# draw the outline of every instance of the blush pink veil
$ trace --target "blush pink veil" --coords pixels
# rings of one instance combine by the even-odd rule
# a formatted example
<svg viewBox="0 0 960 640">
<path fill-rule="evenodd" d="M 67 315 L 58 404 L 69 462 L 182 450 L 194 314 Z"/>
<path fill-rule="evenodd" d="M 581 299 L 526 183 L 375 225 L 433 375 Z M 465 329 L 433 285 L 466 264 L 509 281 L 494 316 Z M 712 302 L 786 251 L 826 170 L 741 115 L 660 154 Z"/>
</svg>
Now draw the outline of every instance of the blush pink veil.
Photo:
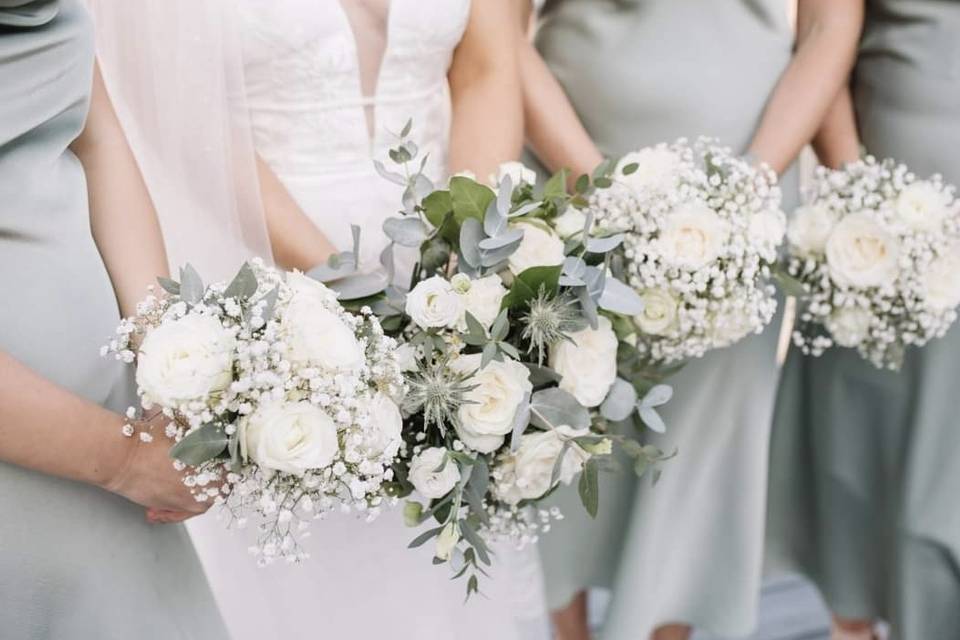
<svg viewBox="0 0 960 640">
<path fill-rule="evenodd" d="M 109 93 L 157 209 L 173 272 L 186 262 L 192 263 L 207 281 L 229 278 L 245 260 L 258 255 L 270 263 L 272 259 L 256 171 L 256 158 L 245 98 L 242 52 L 233 3 L 228 0 L 86 0 L 95 22 L 98 61 Z"/>
</svg>

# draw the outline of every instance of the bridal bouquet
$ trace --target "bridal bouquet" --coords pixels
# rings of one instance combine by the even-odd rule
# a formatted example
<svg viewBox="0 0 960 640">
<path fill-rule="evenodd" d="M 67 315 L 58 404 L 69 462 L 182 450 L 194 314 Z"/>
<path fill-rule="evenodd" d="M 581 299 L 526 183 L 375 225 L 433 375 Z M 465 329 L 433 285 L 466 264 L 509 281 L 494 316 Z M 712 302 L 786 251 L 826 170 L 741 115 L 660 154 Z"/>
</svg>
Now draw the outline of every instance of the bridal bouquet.
<svg viewBox="0 0 960 640">
<path fill-rule="evenodd" d="M 616 444 L 632 457 L 638 474 L 667 456 L 609 428 L 614 423 L 634 420 L 662 427 L 655 408 L 669 399 L 671 390 L 653 376 L 627 380 L 620 376 L 622 356 L 631 352 L 618 331 L 644 308 L 637 294 L 611 274 L 608 261 L 624 236 L 599 232 L 572 204 L 585 197 L 566 193 L 564 173 L 553 177 L 537 195 L 532 172 L 516 162 L 503 166 L 491 187 L 466 174 L 452 177 L 446 189 L 437 189 L 415 169 L 416 145 L 403 138 L 390 157 L 404 168 L 402 174 L 380 166 L 381 175 L 405 187 L 402 215 L 387 220 L 383 229 L 395 244 L 418 248 L 420 257 L 409 292 L 394 286 L 366 301 L 398 338 L 409 389 L 404 405 L 404 454 L 394 468 L 398 496 L 419 495 L 407 503 L 404 516 L 412 527 L 433 519 L 437 524 L 417 537 L 411 547 L 434 541 L 436 562 L 452 562 L 459 577 L 468 573 L 467 594 L 476 591 L 481 565 L 490 563 L 489 541 L 506 540 L 522 545 L 548 530 L 560 512 L 542 507 L 540 502 L 559 485 L 577 481 L 582 504 L 594 515 L 598 504 L 598 472 Z M 392 263 L 387 250 L 382 258 L 388 270 Z"/>
<path fill-rule="evenodd" d="M 151 296 L 139 305 L 136 316 L 122 321 L 116 337 L 106 349 L 128 363 L 136 360 L 138 392 L 144 409 L 158 408 L 172 419 L 163 436 L 174 442 L 171 453 L 178 468 L 190 467 L 185 479 L 198 500 L 224 504 L 239 527 L 252 518 L 258 525 L 259 545 L 253 550 L 263 565 L 280 558 L 295 561 L 305 558 L 297 539 L 307 529 L 307 520 L 334 508 L 359 511 L 374 516 L 387 497 L 383 486 L 393 479 L 392 465 L 401 449 L 401 414 L 393 398 L 402 396 L 404 385 L 393 339 L 385 336 L 377 319 L 370 313 L 356 315 L 346 312 L 330 289 L 300 273 L 284 273 L 255 260 L 243 266 L 232 282 L 206 286 L 192 267 L 182 268 L 179 282 L 160 279 L 167 296 Z M 157 435 L 142 430 L 138 437 L 148 441 Z M 123 433 L 134 436 L 133 425 L 126 425 Z"/>
<path fill-rule="evenodd" d="M 861 355 L 879 368 L 899 369 L 906 345 L 922 346 L 932 338 L 943 336 L 957 316 L 956 308 L 960 301 L 960 209 L 953 186 L 945 185 L 939 175 L 926 180 L 917 179 L 904 164 L 869 157 L 839 170 L 818 167 L 809 203 L 797 211 L 788 228 L 789 249 L 788 272 L 802 287 L 800 297 L 803 305 L 794 341 L 804 354 L 819 355 L 833 344 L 857 348 Z"/>
<path fill-rule="evenodd" d="M 761 332 L 776 312 L 775 288 L 769 283 L 786 227 L 775 174 L 767 168 L 756 167 L 707 138 L 690 143 L 682 139 L 673 144 L 662 144 L 625 155 L 603 180 L 610 186 L 592 193 L 587 210 L 604 232 L 624 235 L 620 257 L 626 282 L 640 293 L 645 308 L 633 317 L 638 331 L 638 349 L 653 361 L 668 363 L 701 356 L 709 350 L 731 345 L 749 334 Z"/>
</svg>

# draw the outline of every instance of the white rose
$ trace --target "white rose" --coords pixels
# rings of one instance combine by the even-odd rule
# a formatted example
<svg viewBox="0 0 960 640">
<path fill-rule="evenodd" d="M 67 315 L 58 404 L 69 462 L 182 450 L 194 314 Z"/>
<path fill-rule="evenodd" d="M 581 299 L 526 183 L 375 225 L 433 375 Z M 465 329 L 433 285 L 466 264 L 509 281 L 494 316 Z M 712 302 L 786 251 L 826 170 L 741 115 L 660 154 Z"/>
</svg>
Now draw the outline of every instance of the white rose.
<svg viewBox="0 0 960 640">
<path fill-rule="evenodd" d="M 433 276 L 418 283 L 408 295 L 406 301 L 405 310 L 419 327 L 424 329 L 455 326 L 460 320 L 463 314 L 465 306 L 463 297 L 454 289 L 450 282 L 439 276 Z"/>
<path fill-rule="evenodd" d="M 441 560 L 448 560 L 451 554 L 460 540 L 460 532 L 458 526 L 453 522 L 449 522 L 441 531 L 437 538 L 435 545 L 435 557 Z"/>
<path fill-rule="evenodd" d="M 469 170 L 463 170 L 451 176 L 451 178 L 456 177 L 460 177 L 467 178 L 474 181 L 477 181 L 477 176 L 473 171 Z"/>
<path fill-rule="evenodd" d="M 427 499 L 436 499 L 442 497 L 455 487 L 460 478 L 460 473 L 456 464 L 452 459 L 448 459 L 446 449 L 439 447 L 432 447 L 423 450 L 411 460 L 408 474 L 408 478 L 418 492 Z"/>
<path fill-rule="evenodd" d="M 899 250 L 897 239 L 888 233 L 866 214 L 857 213 L 846 216 L 838 223 L 831 233 L 826 246 L 827 261 L 833 280 L 839 284 L 856 287 L 873 287 L 892 283 L 897 273 Z"/>
<path fill-rule="evenodd" d="M 521 438 L 517 451 L 501 458 L 496 472 L 497 480 L 495 486 L 498 497 L 508 504 L 516 504 L 523 500 L 533 500 L 541 497 L 552 488 L 551 481 L 558 457 L 563 450 L 565 441 L 589 434 L 589 429 L 576 430 L 564 424 L 553 430 L 525 433 Z M 583 467 L 591 455 L 575 443 L 568 448 L 560 465 L 558 483 L 570 484 Z"/>
<path fill-rule="evenodd" d="M 378 392 L 371 401 L 369 410 L 370 424 L 364 439 L 364 449 L 368 456 L 373 457 L 384 456 L 390 458 L 396 456 L 401 443 L 402 417 L 398 406 L 391 398 L 382 392 Z"/>
<path fill-rule="evenodd" d="M 336 294 L 319 282 L 295 272 L 287 275 L 287 283 L 294 292 L 281 316 L 281 330 L 288 346 L 287 357 L 293 362 L 308 366 L 314 366 L 336 371 L 348 371 L 360 368 L 364 362 L 364 352 L 352 329 L 346 325 L 337 313 L 330 310 L 330 304 L 336 304 Z"/>
<path fill-rule="evenodd" d="M 834 311 L 825 321 L 825 325 L 836 343 L 844 347 L 856 347 L 868 336 L 872 318 L 870 311 L 857 307 L 855 308 L 841 308 Z"/>
<path fill-rule="evenodd" d="M 775 249 L 782 243 L 786 229 L 786 222 L 785 215 L 780 211 L 763 211 L 753 215 L 750 220 L 748 232 L 751 243 L 762 248 Z"/>
<path fill-rule="evenodd" d="M 241 420 L 239 435 L 241 454 L 245 460 L 251 460 L 263 468 L 300 475 L 310 470 L 325 468 L 331 464 L 340 450 L 336 425 L 322 409 L 306 401 L 295 402 L 277 401 L 260 406 L 253 414 Z"/>
<path fill-rule="evenodd" d="M 504 177 L 509 176 L 513 187 L 515 188 L 522 184 L 535 185 L 537 177 L 536 172 L 517 161 L 512 161 L 500 164 L 495 175 L 490 176 L 490 183 L 498 186 L 503 181 Z"/>
<path fill-rule="evenodd" d="M 565 258 L 564 244 L 560 237 L 532 223 L 517 223 L 516 227 L 523 229 L 524 235 L 517 249 L 508 259 L 508 265 L 513 274 L 519 274 L 529 268 L 543 266 L 554 266 L 562 264 Z"/>
<path fill-rule="evenodd" d="M 938 229 L 947 215 L 948 197 L 932 183 L 927 181 L 916 181 L 905 187 L 901 192 L 896 201 L 896 211 L 899 217 L 909 228 L 919 231 L 933 231 Z"/>
<path fill-rule="evenodd" d="M 464 300 L 465 310 L 475 317 L 485 328 L 489 329 L 499 314 L 502 302 L 507 293 L 507 289 L 503 285 L 501 280 L 497 274 L 471 281 L 466 291 L 462 293 Z M 457 326 L 461 330 L 467 330 L 465 314 Z"/>
<path fill-rule="evenodd" d="M 206 399 L 209 395 L 226 389 L 232 381 L 233 354 L 236 342 L 234 337 L 215 317 L 192 314 L 175 320 L 165 322 L 148 333 L 140 346 L 136 376 L 136 381 L 147 400 L 165 407 L 174 408 L 186 402 Z"/>
<path fill-rule="evenodd" d="M 960 246 L 954 245 L 942 255 L 933 260 L 927 271 L 922 277 L 922 294 L 926 303 L 933 309 L 940 311 L 951 309 L 960 304 Z"/>
<path fill-rule="evenodd" d="M 563 238 L 568 238 L 582 233 L 586 222 L 586 216 L 581 210 L 569 205 L 563 214 L 555 219 L 554 223 L 557 233 Z"/>
<path fill-rule="evenodd" d="M 649 189 L 664 192 L 672 191 L 677 185 L 682 162 L 680 156 L 665 148 L 652 147 L 626 154 L 617 164 L 615 171 L 615 176 L 618 181 L 639 192 Z M 624 175 L 623 168 L 632 164 L 637 164 L 636 171 L 628 175 Z"/>
<path fill-rule="evenodd" d="M 684 269 L 697 270 L 715 261 L 722 253 L 729 236 L 729 224 L 703 203 L 697 202 L 689 202 L 678 207 L 668 215 L 661 231 L 657 246 L 664 261 L 670 266 Z"/>
<path fill-rule="evenodd" d="M 503 444 L 504 436 L 512 431 L 514 417 L 525 395 L 532 392 L 532 384 L 529 379 L 529 369 L 515 360 L 492 361 L 480 370 L 481 354 L 461 356 L 451 363 L 451 368 L 462 373 L 474 371 L 465 384 L 475 387 L 463 395 L 468 402 L 459 407 L 457 433 L 464 444 L 481 453 L 490 453 Z"/>
<path fill-rule="evenodd" d="M 665 335 L 674 324 L 678 314 L 677 302 L 669 292 L 658 289 L 649 289 L 640 294 L 644 306 L 642 312 L 634 317 L 634 321 L 642 332 L 651 335 Z"/>
<path fill-rule="evenodd" d="M 823 253 L 828 239 L 836 222 L 835 216 L 827 208 L 817 205 L 811 205 L 798 208 L 791 218 L 787 231 L 787 236 L 791 245 L 805 255 L 817 255 Z"/>
<path fill-rule="evenodd" d="M 601 315 L 597 329 L 587 328 L 570 335 L 571 341 L 565 340 L 553 345 L 550 350 L 550 366 L 562 376 L 559 387 L 573 395 L 583 407 L 595 407 L 602 403 L 614 382 L 617 374 L 617 354 L 618 340 L 609 319 Z"/>
<path fill-rule="evenodd" d="M 401 371 L 406 372 L 416 371 L 418 368 L 417 353 L 415 348 L 407 343 L 397 345 L 396 354 Z"/>
</svg>

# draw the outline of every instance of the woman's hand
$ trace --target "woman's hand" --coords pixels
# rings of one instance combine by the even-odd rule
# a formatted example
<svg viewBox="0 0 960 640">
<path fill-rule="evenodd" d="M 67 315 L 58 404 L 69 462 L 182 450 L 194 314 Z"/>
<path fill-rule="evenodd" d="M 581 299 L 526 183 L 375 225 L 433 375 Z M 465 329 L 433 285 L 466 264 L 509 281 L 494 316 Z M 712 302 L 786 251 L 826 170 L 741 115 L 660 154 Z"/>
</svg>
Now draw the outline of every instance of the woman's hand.
<svg viewBox="0 0 960 640">
<path fill-rule="evenodd" d="M 147 508 L 147 519 L 153 522 L 176 522 L 204 513 L 211 506 L 211 501 L 198 502 L 192 492 L 183 482 L 184 473 L 174 468 L 174 462 L 169 456 L 170 441 L 162 435 L 168 419 L 159 412 L 139 425 L 158 435 L 149 442 L 144 442 L 138 437 L 128 438 L 129 448 L 127 454 L 118 464 L 116 470 L 103 484 L 103 488 Z"/>
</svg>

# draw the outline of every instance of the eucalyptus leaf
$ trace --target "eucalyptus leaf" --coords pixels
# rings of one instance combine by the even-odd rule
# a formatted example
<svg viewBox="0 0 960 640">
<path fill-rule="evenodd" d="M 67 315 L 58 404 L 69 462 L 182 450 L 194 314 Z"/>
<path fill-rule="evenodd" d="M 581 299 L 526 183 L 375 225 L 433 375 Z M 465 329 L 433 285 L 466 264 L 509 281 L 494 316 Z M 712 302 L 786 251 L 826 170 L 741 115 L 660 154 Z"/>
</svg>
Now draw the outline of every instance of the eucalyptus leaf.
<svg viewBox="0 0 960 640">
<path fill-rule="evenodd" d="M 607 253 L 617 248 L 623 241 L 625 235 L 621 233 L 601 238 L 588 237 L 585 244 L 586 250 L 591 253 L 602 254 Z"/>
<path fill-rule="evenodd" d="M 492 342 L 490 342 L 483 347 L 481 359 L 481 368 L 486 367 L 491 362 L 499 359 L 499 351 L 496 344 Z"/>
<path fill-rule="evenodd" d="M 180 299 L 189 304 L 196 304 L 202 301 L 205 292 L 205 288 L 201 278 L 195 269 L 189 263 L 180 268 Z"/>
<path fill-rule="evenodd" d="M 494 322 L 491 329 L 491 337 L 493 340 L 500 341 L 507 337 L 509 330 L 508 309 L 502 309 L 499 313 Z"/>
<path fill-rule="evenodd" d="M 412 130 L 413 121 L 410 117 L 406 122 L 401 131 L 399 135 L 402 138 L 406 138 Z"/>
<path fill-rule="evenodd" d="M 521 437 L 529 425 L 531 416 L 530 401 L 531 394 L 526 392 L 514 415 L 511 433 L 511 442 L 510 447 L 512 452 L 516 452 L 519 447 Z"/>
<path fill-rule="evenodd" d="M 496 343 L 500 351 L 509 357 L 516 360 L 520 360 L 520 354 L 518 350 L 511 344 L 504 341 L 500 341 Z"/>
<path fill-rule="evenodd" d="M 399 245 L 407 247 L 419 247 L 427 237 L 428 231 L 426 227 L 418 218 L 412 217 L 396 218 L 398 217 L 392 217 L 384 220 L 382 227 L 386 236 Z"/>
<path fill-rule="evenodd" d="M 329 288 L 337 292 L 339 299 L 343 301 L 354 300 L 371 296 L 384 291 L 390 283 L 390 278 L 385 270 L 379 270 L 364 274 L 353 274 L 325 283 Z"/>
<path fill-rule="evenodd" d="M 559 383 L 563 377 L 554 370 L 548 367 L 527 362 L 523 362 L 530 372 L 530 380 L 534 387 L 541 386 L 550 383 Z"/>
<path fill-rule="evenodd" d="M 394 247 L 393 243 L 389 243 L 381 252 L 379 259 L 380 263 L 384 269 L 388 281 L 392 282 L 395 276 L 395 264 Z"/>
<path fill-rule="evenodd" d="M 378 160 L 374 160 L 374 165 L 377 172 L 381 177 L 394 184 L 403 186 L 406 185 L 406 180 L 404 176 L 398 173 L 389 170 Z"/>
<path fill-rule="evenodd" d="M 623 175 L 630 175 L 636 172 L 639 168 L 639 164 L 635 162 L 631 162 L 624 166 L 621 171 Z"/>
<path fill-rule="evenodd" d="M 596 517 L 598 510 L 599 494 L 598 471 L 596 459 L 591 458 L 587 461 L 581 474 L 578 487 L 578 491 L 583 505 L 591 517 Z"/>
<path fill-rule="evenodd" d="M 321 282 L 326 282 L 347 276 L 357 271 L 357 263 L 353 252 L 345 252 L 337 254 L 331 255 L 325 264 L 318 265 L 310 269 L 307 273 L 308 276 Z"/>
<path fill-rule="evenodd" d="M 266 301 L 260 316 L 265 323 L 270 321 L 273 317 L 279 296 L 280 290 L 278 285 L 265 294 L 261 300 Z"/>
<path fill-rule="evenodd" d="M 434 190 L 434 186 L 431 180 L 426 176 L 419 172 L 413 179 L 412 189 L 418 201 L 424 198 Z"/>
<path fill-rule="evenodd" d="M 495 203 L 495 208 L 505 220 L 510 210 L 512 202 L 513 184 L 513 179 L 509 174 L 505 174 L 498 185 Z"/>
<path fill-rule="evenodd" d="M 566 169 L 561 169 L 547 180 L 544 186 L 543 196 L 545 199 L 552 198 L 562 198 L 566 196 L 566 185 L 570 172 Z"/>
<path fill-rule="evenodd" d="M 484 541 L 474 529 L 472 525 L 467 520 L 460 520 L 460 527 L 463 538 L 475 549 L 478 559 L 484 564 L 491 565 L 488 547 Z"/>
<path fill-rule="evenodd" d="M 507 230 L 508 224 L 507 214 L 498 207 L 499 199 L 490 203 L 487 208 L 483 220 L 483 226 L 484 232 L 487 236 L 492 238 L 497 236 Z"/>
<path fill-rule="evenodd" d="M 510 229 L 504 229 L 500 234 L 495 237 L 489 237 L 480 241 L 479 245 L 480 249 L 488 251 L 499 249 L 509 244 L 518 243 L 522 240 L 524 233 L 523 229 L 519 228 L 514 228 Z"/>
<path fill-rule="evenodd" d="M 554 487 L 558 484 L 562 470 L 562 464 L 572 445 L 571 441 L 567 440 L 563 444 L 559 453 L 558 454 L 553 466 L 551 474 L 550 487 Z"/>
<path fill-rule="evenodd" d="M 502 304 L 504 308 L 517 308 L 527 304 L 531 300 L 537 297 L 542 287 L 546 295 L 553 296 L 557 294 L 562 265 L 546 266 L 532 267 L 523 271 L 515 277 L 509 291 Z"/>
<path fill-rule="evenodd" d="M 485 250 L 481 249 L 481 266 L 486 267 L 493 267 L 508 259 L 519 247 L 521 239 L 514 242 L 493 250 Z"/>
<path fill-rule="evenodd" d="M 612 277 L 605 278 L 604 289 L 597 302 L 600 307 L 609 311 L 629 316 L 634 316 L 640 314 L 644 307 L 643 299 L 633 288 Z"/>
<path fill-rule="evenodd" d="M 178 442 L 172 446 L 169 453 L 170 457 L 180 461 L 189 466 L 197 466 L 222 454 L 228 447 L 229 439 L 222 429 L 216 425 L 209 423 L 189 433 Z"/>
<path fill-rule="evenodd" d="M 597 329 L 599 325 L 599 317 L 596 303 L 590 295 L 587 287 L 580 287 L 576 289 L 582 313 L 587 320 L 592 329 Z"/>
<path fill-rule="evenodd" d="M 526 215 L 536 210 L 542 206 L 543 202 L 531 202 L 523 205 L 519 207 L 514 211 L 510 213 L 508 217 L 512 219 Z"/>
<path fill-rule="evenodd" d="M 480 184 L 473 180 L 462 176 L 455 176 L 450 179 L 449 187 L 454 214 L 458 222 L 462 223 L 469 218 L 474 218 L 479 221 L 483 220 L 485 212 L 491 201 L 495 199 L 495 194 L 490 188 Z"/>
<path fill-rule="evenodd" d="M 644 406 L 655 407 L 665 404 L 673 397 L 673 390 L 671 386 L 664 384 L 659 384 L 650 389 L 644 397 L 642 403 Z"/>
<path fill-rule="evenodd" d="M 612 174 L 615 169 L 617 162 L 610 158 L 606 158 L 600 162 L 594 170 L 592 175 L 596 178 L 601 177 L 607 177 Z"/>
<path fill-rule="evenodd" d="M 446 216 L 453 211 L 452 206 L 452 200 L 449 191 L 443 190 L 438 190 L 431 193 L 422 200 L 422 205 L 425 215 L 428 220 L 434 227 L 439 228 L 442 226 Z"/>
<path fill-rule="evenodd" d="M 479 245 L 480 241 L 484 238 L 481 224 L 478 219 L 470 218 L 464 220 L 460 230 L 460 254 L 467 264 L 475 268 L 479 268 L 482 262 Z"/>
<path fill-rule="evenodd" d="M 587 174 L 583 174 L 578 177 L 575 183 L 575 191 L 578 193 L 583 193 L 589 188 L 590 184 L 590 178 Z"/>
<path fill-rule="evenodd" d="M 444 528 L 442 525 L 428 530 L 415 537 L 408 546 L 408 548 L 418 548 L 431 539 L 439 535 Z"/>
<path fill-rule="evenodd" d="M 586 283 L 587 293 L 594 302 L 598 302 L 605 288 L 606 278 L 606 272 L 601 268 L 594 266 L 589 266 L 584 269 L 582 277 Z"/>
<path fill-rule="evenodd" d="M 532 423 L 544 429 L 550 429 L 562 425 L 567 425 L 575 429 L 589 428 L 591 422 L 589 411 L 581 405 L 571 393 L 558 388 L 545 388 L 533 393 L 531 399 Z"/>
<path fill-rule="evenodd" d="M 258 286 L 257 279 L 249 263 L 244 262 L 237 274 L 229 284 L 224 292 L 224 296 L 228 298 L 234 298 L 247 299 L 255 294 Z"/>
<path fill-rule="evenodd" d="M 665 433 L 666 429 L 666 426 L 662 418 L 659 414 L 653 407 L 641 405 L 638 408 L 638 412 L 641 419 L 648 428 L 657 433 Z"/>
<path fill-rule="evenodd" d="M 174 280 L 160 275 L 157 279 L 158 283 L 163 290 L 172 295 L 177 296 L 180 294 L 180 284 Z"/>
<path fill-rule="evenodd" d="M 609 420 L 616 421 L 622 421 L 629 417 L 634 411 L 637 401 L 637 393 L 633 385 L 621 378 L 616 378 L 600 408 L 600 412 L 603 417 Z"/>
</svg>

